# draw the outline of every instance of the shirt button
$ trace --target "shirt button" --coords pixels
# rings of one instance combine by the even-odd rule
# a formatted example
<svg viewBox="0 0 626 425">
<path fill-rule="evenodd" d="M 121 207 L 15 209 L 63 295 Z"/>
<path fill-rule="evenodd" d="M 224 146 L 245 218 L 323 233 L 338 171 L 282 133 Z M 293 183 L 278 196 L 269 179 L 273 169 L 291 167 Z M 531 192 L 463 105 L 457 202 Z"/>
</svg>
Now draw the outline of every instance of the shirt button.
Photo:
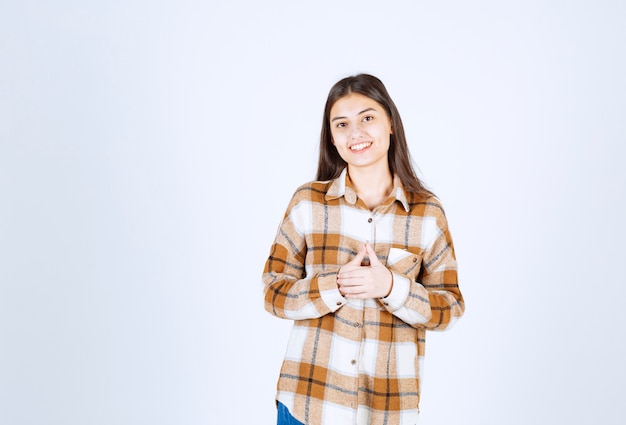
<svg viewBox="0 0 626 425">
<path fill-rule="evenodd" d="M 336 304 L 337 306 L 341 306 L 342 304 L 343 303 L 338 301 Z"/>
<path fill-rule="evenodd" d="M 419 260 L 415 257 L 413 259 L 414 264 L 415 263 Z"/>
<path fill-rule="evenodd" d="M 355 365 L 356 364 L 356 360 L 352 359 L 351 362 L 352 365 Z"/>
<path fill-rule="evenodd" d="M 368 219 L 368 223 L 372 223 L 373 219 L 371 217 Z"/>
</svg>

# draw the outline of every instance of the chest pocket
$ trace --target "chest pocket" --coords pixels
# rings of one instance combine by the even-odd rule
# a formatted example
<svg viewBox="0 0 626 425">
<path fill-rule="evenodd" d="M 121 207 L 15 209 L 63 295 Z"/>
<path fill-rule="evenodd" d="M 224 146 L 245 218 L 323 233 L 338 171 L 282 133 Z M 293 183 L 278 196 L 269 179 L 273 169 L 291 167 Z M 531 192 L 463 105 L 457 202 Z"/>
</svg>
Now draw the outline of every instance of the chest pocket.
<svg viewBox="0 0 626 425">
<path fill-rule="evenodd" d="M 421 269 L 422 257 L 421 255 L 413 253 L 407 250 L 395 248 L 390 248 L 387 260 L 387 265 L 392 272 L 405 276 L 413 281 L 415 281 Z"/>
</svg>

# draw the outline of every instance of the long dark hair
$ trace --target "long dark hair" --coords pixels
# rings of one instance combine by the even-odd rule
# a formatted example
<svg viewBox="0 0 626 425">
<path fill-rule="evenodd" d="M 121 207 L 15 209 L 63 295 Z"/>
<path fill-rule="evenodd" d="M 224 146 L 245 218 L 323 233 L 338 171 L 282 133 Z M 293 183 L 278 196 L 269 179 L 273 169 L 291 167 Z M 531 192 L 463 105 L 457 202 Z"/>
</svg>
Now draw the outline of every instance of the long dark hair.
<svg viewBox="0 0 626 425">
<path fill-rule="evenodd" d="M 393 134 L 390 135 L 390 145 L 388 155 L 388 160 L 390 172 L 398 175 L 406 191 L 425 197 L 434 195 L 424 185 L 416 175 L 408 148 L 400 115 L 394 103 L 382 82 L 376 77 L 366 74 L 359 74 L 354 76 L 347 77 L 337 82 L 330 90 L 325 106 L 320 140 L 319 159 L 316 180 L 323 181 L 337 178 L 347 165 L 338 152 L 332 141 L 330 122 L 330 111 L 337 100 L 352 93 L 361 94 L 379 103 L 385 110 L 392 123 Z"/>
</svg>

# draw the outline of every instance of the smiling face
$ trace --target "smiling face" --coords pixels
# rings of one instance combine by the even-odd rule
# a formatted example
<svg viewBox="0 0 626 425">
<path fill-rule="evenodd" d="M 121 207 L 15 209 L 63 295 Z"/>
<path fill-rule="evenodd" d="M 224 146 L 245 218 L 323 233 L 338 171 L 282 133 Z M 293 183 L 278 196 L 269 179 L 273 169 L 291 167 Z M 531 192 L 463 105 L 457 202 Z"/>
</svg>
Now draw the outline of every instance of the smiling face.
<svg viewBox="0 0 626 425">
<path fill-rule="evenodd" d="M 388 167 L 388 152 L 390 144 L 390 136 L 393 132 L 391 121 L 382 105 L 366 96 L 355 93 L 351 93 L 337 100 L 330 110 L 330 126 L 333 143 L 342 159 L 348 164 L 349 170 L 355 168 L 369 168 Z"/>
</svg>

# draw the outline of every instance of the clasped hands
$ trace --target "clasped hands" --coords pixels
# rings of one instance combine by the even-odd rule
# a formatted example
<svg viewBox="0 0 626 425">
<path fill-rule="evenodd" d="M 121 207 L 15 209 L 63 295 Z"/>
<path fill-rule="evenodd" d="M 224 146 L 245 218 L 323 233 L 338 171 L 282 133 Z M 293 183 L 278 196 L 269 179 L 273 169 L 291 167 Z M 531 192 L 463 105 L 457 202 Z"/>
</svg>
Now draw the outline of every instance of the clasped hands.
<svg viewBox="0 0 626 425">
<path fill-rule="evenodd" d="M 393 283 L 393 277 L 391 271 L 379 260 L 369 242 L 366 242 L 360 249 L 355 258 L 340 268 L 337 277 L 337 283 L 339 291 L 344 297 L 357 299 L 378 298 L 383 298 L 390 294 Z M 370 265 L 362 265 L 363 260 L 368 255 Z"/>
</svg>

